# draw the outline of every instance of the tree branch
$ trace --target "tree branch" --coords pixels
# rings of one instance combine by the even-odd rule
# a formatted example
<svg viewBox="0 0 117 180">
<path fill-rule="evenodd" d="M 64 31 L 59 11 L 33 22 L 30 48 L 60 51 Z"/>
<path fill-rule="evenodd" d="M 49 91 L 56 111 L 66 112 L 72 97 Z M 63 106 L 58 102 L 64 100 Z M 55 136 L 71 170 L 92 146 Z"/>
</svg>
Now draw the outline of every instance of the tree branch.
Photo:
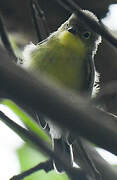
<svg viewBox="0 0 117 180">
<path fill-rule="evenodd" d="M 41 41 L 48 37 L 49 33 L 49 27 L 48 27 L 44 12 L 40 7 L 38 2 L 35 0 L 30 0 L 30 5 L 32 13 L 32 16 L 36 32 L 38 40 L 39 43 Z"/>
<path fill-rule="evenodd" d="M 6 59 L 6 60 L 1 59 L 0 68 L 0 83 L 1 81 L 0 90 L 9 95 L 9 98 L 13 100 L 18 103 L 24 104 L 29 107 L 35 111 L 39 111 L 47 116 L 57 123 L 61 126 L 67 128 L 76 135 L 80 135 L 88 139 L 101 147 L 106 149 L 115 154 L 117 154 L 117 119 L 113 116 L 94 107 L 88 103 L 88 99 L 82 97 L 78 95 L 77 96 L 71 93 L 60 88 L 55 87 L 55 85 L 51 83 L 40 73 L 38 73 L 38 79 L 17 66 Z"/>
<path fill-rule="evenodd" d="M 5 28 L 3 22 L 1 15 L 0 17 L 0 31 L 1 39 L 3 43 L 3 44 L 5 47 L 10 57 L 13 58 L 13 61 L 17 62 L 17 58 L 14 52 L 10 42 Z"/>
<path fill-rule="evenodd" d="M 36 172 L 37 171 L 41 170 L 45 170 L 47 172 L 51 171 L 53 168 L 53 164 L 51 160 L 47 160 L 49 161 L 43 162 L 28 170 L 23 172 L 23 173 L 17 175 L 12 177 L 10 180 L 21 180 L 26 177 Z"/>
<path fill-rule="evenodd" d="M 32 144 L 38 149 L 40 150 L 41 147 L 41 150 L 47 154 L 50 158 L 55 160 L 59 162 L 68 175 L 71 179 L 72 180 L 76 180 L 76 178 L 80 178 L 83 180 L 87 180 L 86 175 L 83 170 L 82 170 L 75 168 L 71 167 L 67 162 L 67 157 L 63 157 L 61 156 L 63 155 L 59 156 L 59 149 L 57 153 L 54 153 L 46 143 L 41 140 L 41 138 L 32 132 L 28 130 L 27 130 L 16 123 L 9 118 L 3 113 L 0 110 L 0 117 L 3 122 L 17 133 L 21 138 L 27 142 L 31 143 Z M 16 179 L 19 180 L 21 179 Z"/>
</svg>

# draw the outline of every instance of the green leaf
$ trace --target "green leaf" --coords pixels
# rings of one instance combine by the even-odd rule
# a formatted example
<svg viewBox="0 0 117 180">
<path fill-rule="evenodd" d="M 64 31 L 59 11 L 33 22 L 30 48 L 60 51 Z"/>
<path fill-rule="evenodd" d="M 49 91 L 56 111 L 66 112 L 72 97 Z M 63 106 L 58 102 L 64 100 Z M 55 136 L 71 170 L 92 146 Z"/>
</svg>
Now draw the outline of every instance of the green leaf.
<svg viewBox="0 0 117 180">
<path fill-rule="evenodd" d="M 11 109 L 20 119 L 28 128 L 36 134 L 43 140 L 47 143 L 51 144 L 51 140 L 50 138 L 42 128 L 40 127 L 39 126 L 36 122 L 31 119 L 31 117 L 30 117 L 17 106 L 16 104 L 9 100 L 4 100 L 1 102 L 4 106 L 5 105 Z"/>
</svg>

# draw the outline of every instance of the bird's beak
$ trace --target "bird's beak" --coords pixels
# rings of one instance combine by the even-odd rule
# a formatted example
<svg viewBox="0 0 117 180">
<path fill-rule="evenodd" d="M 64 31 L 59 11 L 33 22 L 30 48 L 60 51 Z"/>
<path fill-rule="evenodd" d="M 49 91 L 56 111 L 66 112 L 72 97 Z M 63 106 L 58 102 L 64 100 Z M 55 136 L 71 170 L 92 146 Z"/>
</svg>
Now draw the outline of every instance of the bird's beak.
<svg viewBox="0 0 117 180">
<path fill-rule="evenodd" d="M 69 29 L 68 27 L 68 32 L 72 33 L 72 34 L 76 35 L 77 32 L 75 28 L 74 27 L 70 27 Z"/>
</svg>

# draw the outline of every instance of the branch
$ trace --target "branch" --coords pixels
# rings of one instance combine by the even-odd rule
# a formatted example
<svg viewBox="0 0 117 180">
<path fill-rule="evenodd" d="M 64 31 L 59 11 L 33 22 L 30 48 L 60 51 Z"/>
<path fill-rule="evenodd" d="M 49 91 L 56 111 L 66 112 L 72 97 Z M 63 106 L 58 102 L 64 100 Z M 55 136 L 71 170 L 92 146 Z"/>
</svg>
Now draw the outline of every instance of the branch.
<svg viewBox="0 0 117 180">
<path fill-rule="evenodd" d="M 32 132 L 27 130 L 16 123 L 9 118 L 3 113 L 0 110 L 0 117 L 3 122 L 13 130 L 24 140 L 29 143 L 33 144 L 36 148 L 40 150 L 41 147 L 42 152 L 45 152 L 50 158 L 55 160 L 59 162 L 68 175 L 71 179 L 72 180 L 76 180 L 76 178 L 82 179 L 83 180 L 87 180 L 86 178 L 86 174 L 82 170 L 74 168 L 69 165 L 67 161 L 67 157 L 59 156 L 59 149 L 57 153 L 54 153 L 47 144 L 42 141 L 41 138 Z M 19 180 L 18 178 L 17 180 Z"/>
<path fill-rule="evenodd" d="M 89 103 L 87 98 L 84 98 L 78 95 L 77 96 L 70 92 L 58 88 L 44 77 L 45 76 L 38 72 L 38 79 L 14 64 L 6 60 L 1 59 L 0 68 L 0 80 L 1 84 L 0 89 L 2 91 L 9 95 L 9 98 L 18 103 L 24 104 L 29 107 L 35 111 L 39 111 L 47 116 L 57 123 L 61 126 L 67 128 L 76 135 L 80 135 L 84 137 L 103 148 L 106 149 L 115 154 L 117 154 L 117 119 L 113 116 L 94 107 Z"/>
<path fill-rule="evenodd" d="M 1 15 L 0 17 L 0 31 L 1 39 L 3 43 L 3 44 L 5 47 L 10 57 L 13 58 L 13 61 L 17 62 L 17 58 L 14 52 L 10 42 L 5 28 L 3 22 Z"/>
<path fill-rule="evenodd" d="M 44 12 L 40 7 L 38 2 L 35 0 L 31 0 L 30 3 L 32 14 L 32 16 L 34 24 L 38 39 L 38 43 L 39 42 L 43 40 L 48 37 L 49 33 L 49 29 L 47 23 Z"/>
<path fill-rule="evenodd" d="M 53 168 L 53 164 L 51 160 L 47 160 L 49 161 L 43 162 L 28 170 L 23 172 L 23 173 L 17 175 L 12 177 L 10 180 L 21 180 L 26 177 L 36 172 L 37 171 L 41 170 L 45 170 L 47 172 L 51 171 Z"/>
</svg>

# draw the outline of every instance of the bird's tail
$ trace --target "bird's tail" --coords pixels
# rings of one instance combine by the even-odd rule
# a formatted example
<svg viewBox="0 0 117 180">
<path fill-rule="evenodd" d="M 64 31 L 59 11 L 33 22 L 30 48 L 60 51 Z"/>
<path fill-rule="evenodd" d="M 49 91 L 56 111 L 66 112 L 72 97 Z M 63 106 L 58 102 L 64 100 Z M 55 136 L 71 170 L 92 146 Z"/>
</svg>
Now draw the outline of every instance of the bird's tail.
<svg viewBox="0 0 117 180">
<path fill-rule="evenodd" d="M 57 155 L 61 156 L 61 155 L 67 159 L 67 162 L 70 164 L 72 164 L 72 160 L 71 156 L 70 147 L 63 139 L 53 139 L 54 147 L 54 152 L 57 153 L 59 152 L 59 154 Z M 53 164 L 56 171 L 60 173 L 64 172 L 64 170 L 61 165 L 58 161 L 54 161 Z"/>
<path fill-rule="evenodd" d="M 76 164 L 80 166 L 80 168 L 84 170 L 88 175 L 90 177 L 92 178 L 90 179 L 97 180 L 101 180 L 101 176 L 99 171 L 97 169 L 92 159 L 91 155 L 87 152 L 85 143 L 86 143 L 86 140 L 82 139 L 84 138 L 78 137 L 74 142 L 72 145 L 73 159 Z"/>
</svg>

